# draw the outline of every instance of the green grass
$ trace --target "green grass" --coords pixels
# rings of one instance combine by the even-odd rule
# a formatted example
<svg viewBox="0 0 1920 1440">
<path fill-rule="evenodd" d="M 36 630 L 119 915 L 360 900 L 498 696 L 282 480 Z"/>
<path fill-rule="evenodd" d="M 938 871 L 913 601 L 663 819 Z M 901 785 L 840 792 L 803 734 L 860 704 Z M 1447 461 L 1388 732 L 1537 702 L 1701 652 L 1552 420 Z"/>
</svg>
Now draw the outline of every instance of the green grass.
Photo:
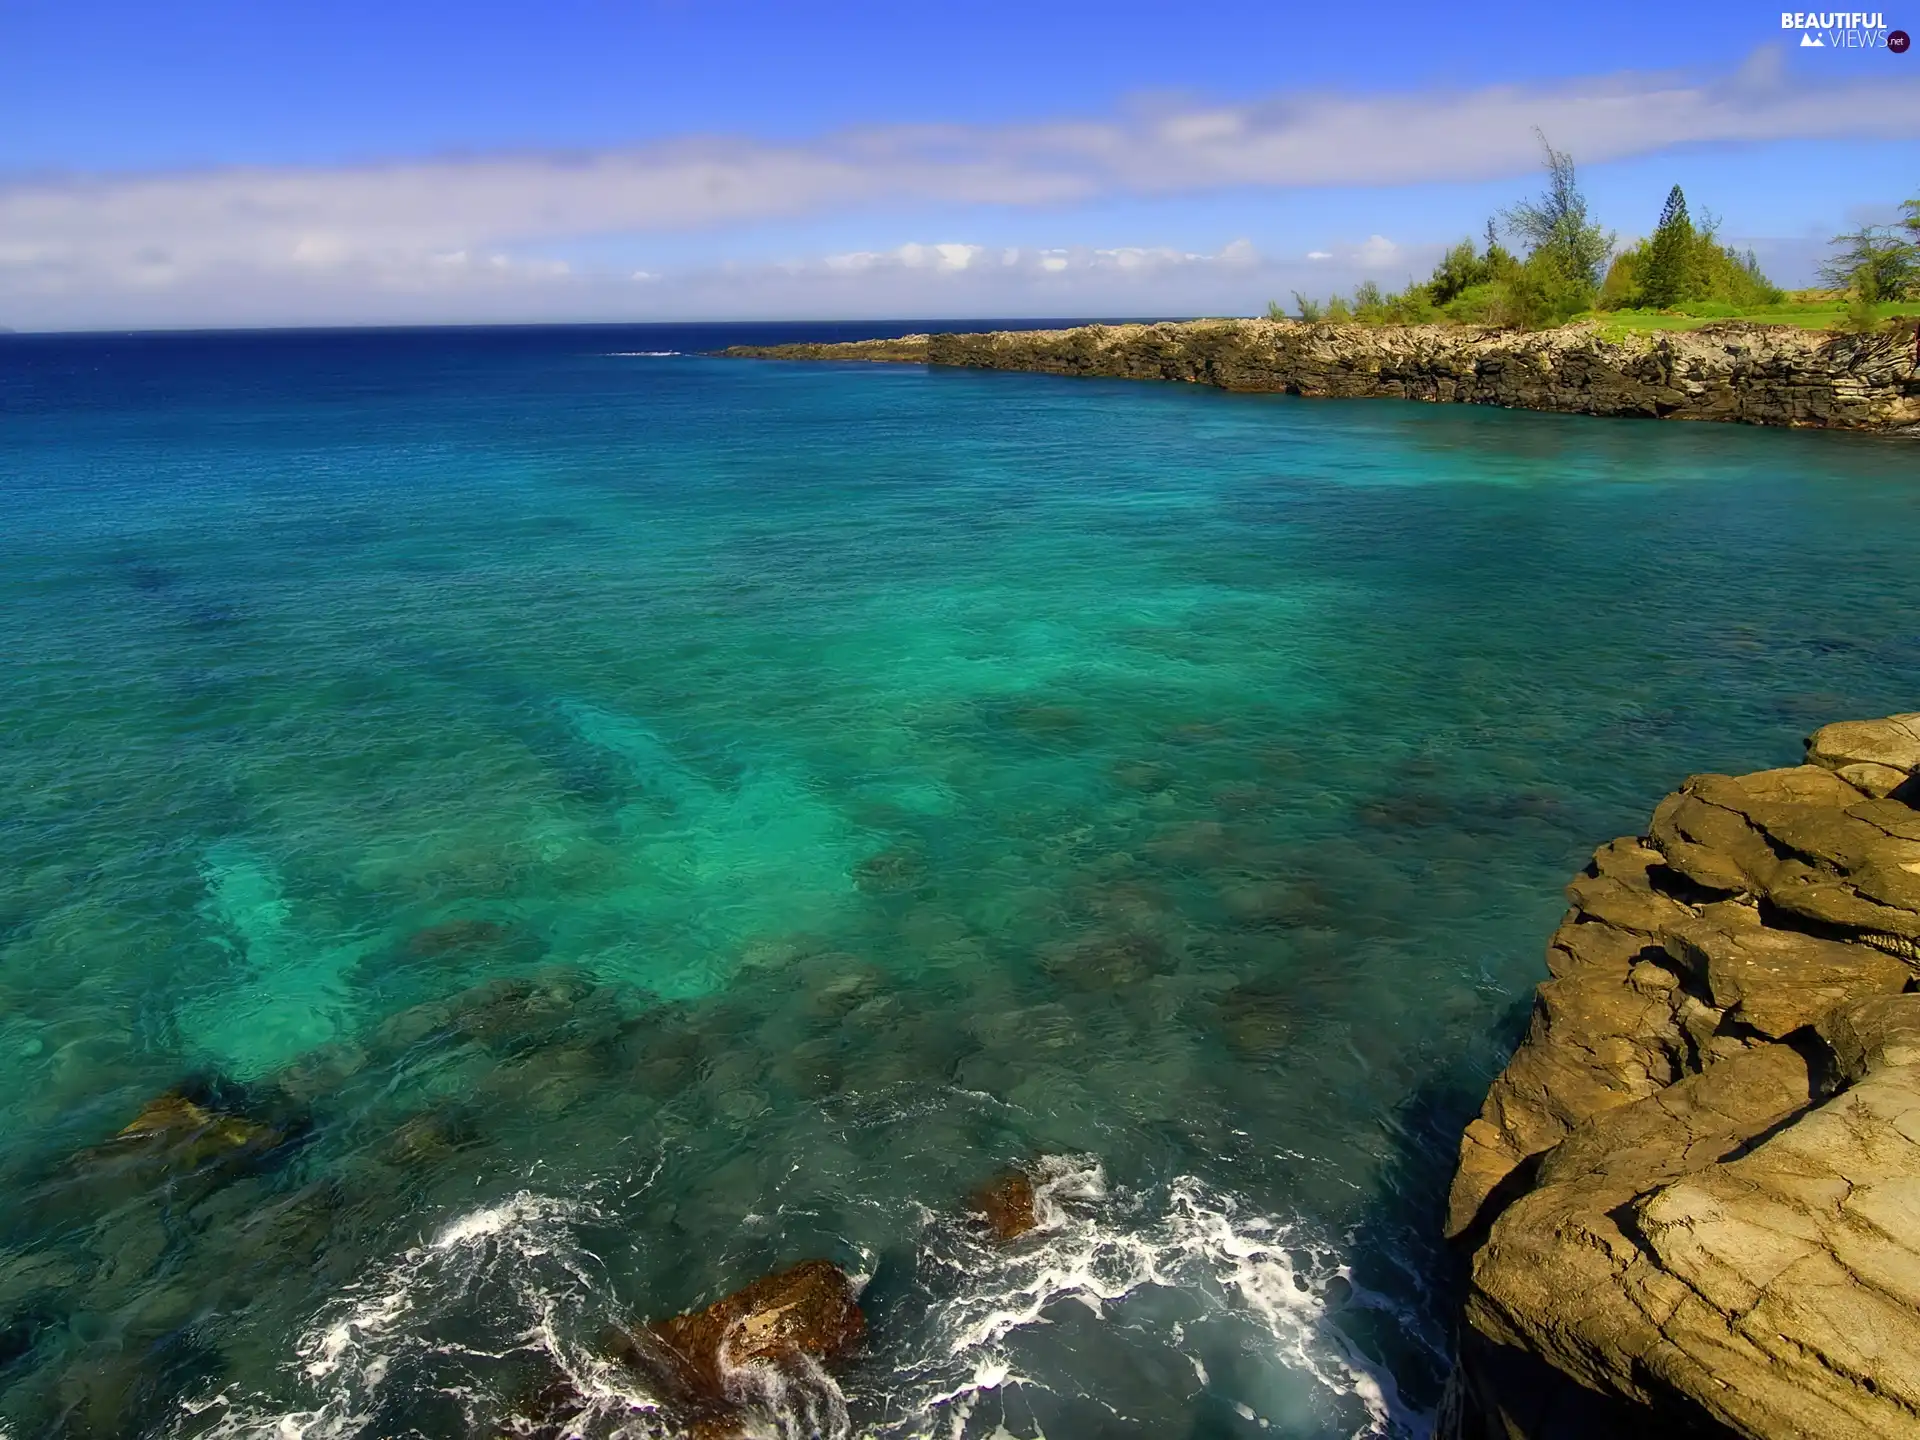
<svg viewBox="0 0 1920 1440">
<path fill-rule="evenodd" d="M 1691 330 L 1728 319 L 1822 330 L 1841 328 L 1848 315 L 1844 300 L 1828 291 L 1794 293 L 1777 305 L 1747 309 L 1711 303 L 1685 305 L 1665 310 L 1623 310 L 1587 313 L 1579 319 L 1597 321 L 1607 335 L 1623 335 L 1636 332 Z M 1920 316 L 1920 302 L 1885 303 L 1876 310 L 1881 319 Z"/>
</svg>

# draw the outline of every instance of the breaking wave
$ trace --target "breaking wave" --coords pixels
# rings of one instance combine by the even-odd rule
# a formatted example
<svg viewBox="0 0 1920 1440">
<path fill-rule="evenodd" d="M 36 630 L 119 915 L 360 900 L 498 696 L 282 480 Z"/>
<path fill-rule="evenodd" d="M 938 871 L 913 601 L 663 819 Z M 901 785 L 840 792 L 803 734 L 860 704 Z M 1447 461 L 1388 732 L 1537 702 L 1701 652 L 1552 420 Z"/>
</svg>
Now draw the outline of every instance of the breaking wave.
<svg viewBox="0 0 1920 1440">
<path fill-rule="evenodd" d="M 291 1370 L 306 1403 L 283 1409 L 261 1396 L 217 1395 L 193 1407 L 197 1416 L 221 1412 L 204 1434 L 236 1440 L 330 1440 L 395 1433 L 390 1416 L 458 1412 L 462 1433 L 513 1433 L 515 1401 L 537 1402 L 540 1388 L 563 1376 L 586 1405 L 570 1433 L 665 1437 L 657 1402 L 637 1376 L 595 1355 L 578 1337 L 590 1331 L 608 1289 L 597 1259 L 576 1239 L 580 1225 L 601 1217 L 592 1205 L 525 1192 L 466 1214 L 350 1289 L 294 1343 Z M 501 1394 L 503 1376 L 525 1376 L 522 1393 Z"/>
<path fill-rule="evenodd" d="M 1433 1417 L 1405 1406 L 1386 1367 L 1365 1355 L 1332 1321 L 1341 1309 L 1394 1307 L 1354 1284 L 1349 1268 L 1332 1248 L 1305 1242 L 1284 1224 L 1246 1213 L 1238 1202 L 1189 1177 L 1180 1177 L 1156 1195 L 1112 1194 L 1096 1160 L 1051 1156 L 1038 1167 L 1036 1194 L 1041 1232 L 1003 1250 L 976 1243 L 931 1245 L 933 1264 L 952 1272 L 957 1284 L 930 1308 L 924 1351 L 902 1377 L 906 1417 L 876 1432 L 903 1440 L 1002 1435 L 1014 1419 L 1022 1430 L 1042 1434 L 1041 1405 L 1007 1402 L 1019 1388 L 1047 1389 L 1050 1376 L 1036 1372 L 1027 1339 L 1076 1306 L 1101 1327 L 1123 1333 L 1128 1347 L 1181 1355 L 1192 1373 L 1191 1399 L 1217 1390 L 1206 1360 L 1210 1353 L 1254 1351 L 1265 1373 L 1239 1375 L 1220 1403 L 1265 1430 L 1417 1438 L 1431 1434 Z M 1151 1429 L 1152 1416 L 1131 1416 L 1111 1403 L 1116 1418 Z"/>
<path fill-rule="evenodd" d="M 754 1414 L 743 1433 L 789 1440 L 974 1440 L 1077 1430 L 1063 1405 L 1087 1384 L 1059 1363 L 1062 1351 L 1115 1375 L 1154 1376 L 1132 1404 L 1121 1379 L 1101 1399 L 1110 1421 L 1151 1434 L 1173 1413 L 1212 1403 L 1262 1430 L 1411 1440 L 1431 1434 L 1433 1417 L 1404 1405 L 1385 1366 L 1364 1353 L 1335 1322 L 1341 1312 L 1392 1305 L 1355 1285 L 1342 1256 L 1187 1176 L 1146 1194 L 1115 1193 L 1097 1161 L 1051 1156 L 1035 1169 L 1038 1231 L 1002 1248 L 950 1218 L 927 1215 L 915 1253 L 913 1284 L 881 1301 L 868 1351 L 839 1385 L 822 1370 L 735 1376 Z M 301 1400 L 291 1408 L 227 1392 L 196 1404 L 194 1431 L 237 1440 L 332 1440 L 392 1433 L 398 1425 L 434 1433 L 433 1413 L 463 1433 L 534 1433 L 541 1386 L 562 1382 L 578 1408 L 540 1433 L 584 1437 L 664 1437 L 677 1432 L 642 1377 L 597 1355 L 593 1337 L 625 1308 L 579 1232 L 609 1219 L 593 1205 L 525 1192 L 461 1217 L 354 1286 L 297 1339 L 284 1369 Z"/>
</svg>

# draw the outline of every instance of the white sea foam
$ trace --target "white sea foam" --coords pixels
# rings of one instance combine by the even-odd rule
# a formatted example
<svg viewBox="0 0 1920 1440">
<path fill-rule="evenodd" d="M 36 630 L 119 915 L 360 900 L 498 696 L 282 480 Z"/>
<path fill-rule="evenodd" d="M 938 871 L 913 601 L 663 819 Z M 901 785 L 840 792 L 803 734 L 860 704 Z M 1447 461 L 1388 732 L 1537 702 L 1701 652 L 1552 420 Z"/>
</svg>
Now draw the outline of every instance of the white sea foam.
<svg viewBox="0 0 1920 1440">
<path fill-rule="evenodd" d="M 304 1403 L 291 1408 L 276 1407 L 261 1397 L 222 1395 L 189 1408 L 198 1414 L 214 1407 L 224 1412 L 206 1434 L 230 1440 L 335 1440 L 376 1433 L 378 1412 L 392 1385 L 432 1388 L 461 1405 L 475 1433 L 501 1427 L 500 1398 L 485 1389 L 500 1361 L 517 1352 L 531 1353 L 569 1379 L 586 1404 L 580 1424 L 595 1423 L 598 1435 L 662 1436 L 655 1399 L 632 1375 L 581 1349 L 566 1337 L 579 1332 L 606 1289 L 593 1259 L 575 1240 L 576 1226 L 596 1213 L 586 1204 L 523 1192 L 501 1202 L 466 1214 L 348 1289 L 335 1307 L 295 1340 L 293 1366 Z M 451 1328 L 469 1336 L 464 1344 L 443 1338 Z M 478 1372 L 481 1384 L 462 1384 L 461 1373 Z"/>
<path fill-rule="evenodd" d="M 1022 1331 L 1050 1324 L 1062 1305 L 1079 1304 L 1103 1320 L 1183 1353 L 1203 1391 L 1214 1383 L 1196 1346 L 1204 1333 L 1227 1331 L 1239 1350 L 1251 1342 L 1270 1362 L 1269 1393 L 1227 1400 L 1246 1420 L 1285 1432 L 1350 1421 L 1351 1435 L 1411 1440 L 1431 1434 L 1433 1418 L 1404 1404 L 1387 1369 L 1360 1351 L 1333 1323 L 1327 1287 L 1338 1278 L 1355 1306 L 1383 1303 L 1357 1287 L 1341 1258 L 1324 1247 L 1306 1243 L 1286 1225 L 1244 1212 L 1237 1202 L 1188 1177 L 1175 1181 L 1158 1202 L 1108 1195 L 1105 1177 L 1096 1162 L 1055 1157 L 1041 1163 L 1035 1187 L 1042 1232 L 1002 1251 L 979 1250 L 947 1257 L 960 1282 L 952 1295 L 937 1303 L 925 1333 L 926 1352 L 904 1368 L 918 1373 L 919 1396 L 896 1394 L 910 1417 L 883 1427 L 888 1436 L 989 1440 L 976 1418 L 985 1396 L 1013 1385 L 1044 1383 L 1021 1369 Z M 1144 1303 L 1155 1290 L 1198 1302 L 1200 1320 L 1163 1319 L 1167 1306 Z M 1299 1392 L 1302 1383 L 1324 1394 L 1319 1404 Z"/>
<path fill-rule="evenodd" d="M 1140 1344 L 1181 1359 L 1202 1391 L 1263 1429 L 1413 1440 L 1432 1434 L 1433 1417 L 1406 1406 L 1385 1367 L 1365 1354 L 1332 1321 L 1338 1308 L 1387 1304 L 1356 1287 L 1340 1255 L 1188 1177 L 1149 1195 L 1112 1194 L 1100 1165 L 1082 1157 L 1051 1157 L 1035 1167 L 1038 1231 L 1007 1247 L 992 1246 L 939 1216 L 929 1216 L 923 1254 L 929 1305 L 919 1320 L 866 1362 L 885 1394 L 855 1394 L 853 1408 L 881 1414 L 859 1432 L 872 1440 L 995 1440 L 1009 1436 L 1007 1402 L 1023 1389 L 1041 1396 L 1064 1380 L 1034 1343 L 1078 1305 L 1116 1333 L 1115 1357 Z M 289 1372 L 302 1402 L 291 1409 L 226 1394 L 192 1407 L 224 1412 L 208 1433 L 226 1440 L 340 1440 L 377 1433 L 382 1406 L 432 1389 L 461 1406 L 473 1433 L 506 1425 L 500 1362 L 519 1353 L 566 1377 L 585 1404 L 567 1435 L 655 1440 L 673 1431 L 641 1377 L 594 1354 L 582 1340 L 623 1307 L 576 1234 L 582 1222 L 608 1222 L 592 1205 L 524 1192 L 462 1216 L 356 1284 L 295 1342 Z M 846 1440 L 854 1434 L 847 1398 L 826 1371 L 811 1365 L 800 1370 L 744 1369 L 729 1374 L 729 1387 L 753 1408 L 747 1432 L 765 1440 Z M 1236 1359 L 1230 1378 L 1210 1371 L 1205 1355 L 1257 1356 L 1257 1375 Z M 1032 1413 L 1011 1421 L 1023 1435 L 1040 1433 Z"/>
<path fill-rule="evenodd" d="M 651 351 L 617 352 L 604 352 L 608 358 L 662 358 L 678 356 L 684 353 L 674 350 L 655 350 Z"/>
</svg>

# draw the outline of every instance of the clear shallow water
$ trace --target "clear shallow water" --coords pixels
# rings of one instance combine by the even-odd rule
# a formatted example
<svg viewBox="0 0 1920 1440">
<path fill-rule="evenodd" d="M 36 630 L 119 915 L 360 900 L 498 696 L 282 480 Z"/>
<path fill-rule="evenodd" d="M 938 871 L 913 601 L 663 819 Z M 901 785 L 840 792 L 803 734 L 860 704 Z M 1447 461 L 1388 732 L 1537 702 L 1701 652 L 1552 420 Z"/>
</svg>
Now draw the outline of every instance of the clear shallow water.
<svg viewBox="0 0 1920 1440">
<path fill-rule="evenodd" d="M 660 329 L 0 340 L 0 736 L 0 1429 L 7 1434 L 494 1434 L 558 1366 L 596 1396 L 595 1433 L 659 1433 L 639 1383 L 594 1358 L 605 1324 L 672 1313 L 816 1254 L 864 1276 L 872 1336 L 827 1427 L 891 1437 L 1419 1434 L 1444 1374 L 1450 1270 L 1433 1232 L 1456 1132 L 1510 1043 L 1569 872 L 1688 772 L 1790 762 L 1812 724 L 1913 707 L 1920 683 L 1920 496 L 1911 447 L 1864 439 L 883 367 L 761 365 L 678 354 L 760 335 Z M 72 1162 L 189 1075 L 298 1139 L 220 1176 L 155 1187 Z M 1001 1252 L 960 1222 L 964 1194 L 1007 1164 L 1045 1165 L 1059 1200 L 1047 1234 Z"/>
</svg>

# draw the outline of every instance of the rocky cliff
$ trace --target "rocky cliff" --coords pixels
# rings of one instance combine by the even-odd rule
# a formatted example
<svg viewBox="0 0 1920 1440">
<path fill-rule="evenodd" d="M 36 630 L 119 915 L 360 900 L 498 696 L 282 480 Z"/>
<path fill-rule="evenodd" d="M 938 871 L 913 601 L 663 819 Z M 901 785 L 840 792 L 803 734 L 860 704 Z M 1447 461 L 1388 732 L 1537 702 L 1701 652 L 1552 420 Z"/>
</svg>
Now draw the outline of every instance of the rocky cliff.
<svg viewBox="0 0 1920 1440">
<path fill-rule="evenodd" d="M 1248 320 L 1216 320 L 1147 325 L 1087 326 L 1064 330 L 925 335 L 839 344 L 736 347 L 721 353 L 740 358 L 885 361 L 1073 375 L 1184 381 L 1239 391 L 1469 403 L 1610 416 L 1639 416 L 1884 431 L 1920 431 L 1920 358 L 1913 335 L 1841 336 L 1779 326 L 1727 323 L 1696 330 L 1609 338 L 1593 324 L 1532 333 L 1436 326 L 1385 327 Z"/>
<path fill-rule="evenodd" d="M 1446 1227 L 1472 1249 L 1453 1428 L 1460 1437 L 1545 1440 L 1618 1434 L 1864 1437 L 1920 1437 L 1920 857 L 1920 713 L 1826 726 L 1809 740 L 1805 765 L 1741 776 L 1696 775 L 1655 809 L 1646 835 L 1611 841 L 1567 888 L 1571 908 L 1551 940 L 1528 1034 L 1464 1136 Z"/>
</svg>

